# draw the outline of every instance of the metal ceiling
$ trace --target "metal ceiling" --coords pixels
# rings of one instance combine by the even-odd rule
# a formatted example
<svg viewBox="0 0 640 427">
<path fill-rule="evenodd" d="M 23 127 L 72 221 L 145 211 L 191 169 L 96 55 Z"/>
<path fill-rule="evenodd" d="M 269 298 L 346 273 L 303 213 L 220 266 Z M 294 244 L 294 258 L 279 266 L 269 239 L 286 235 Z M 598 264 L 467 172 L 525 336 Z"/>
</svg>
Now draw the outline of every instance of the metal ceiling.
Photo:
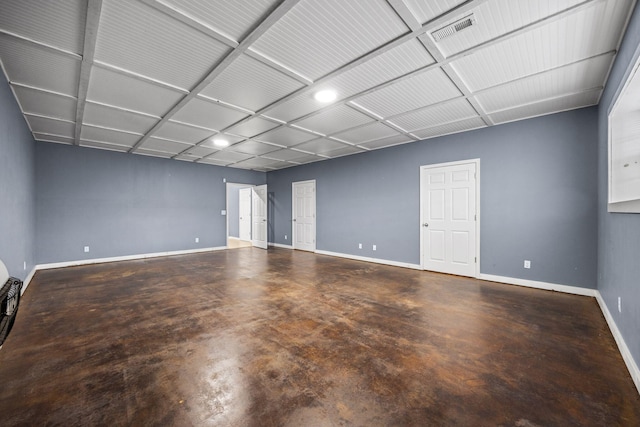
<svg viewBox="0 0 640 427">
<path fill-rule="evenodd" d="M 36 140 L 264 171 L 268 171 L 597 104 L 636 0 L 187 0 L 0 0 L 0 64 Z M 338 99 L 326 105 L 316 101 L 312 95 L 323 89 L 335 89 Z M 212 136 L 227 138 L 231 145 L 221 150 L 212 144 Z M 444 28 L 462 19 L 466 22 L 456 28 Z M 438 40 L 435 31 L 447 36 Z"/>
</svg>

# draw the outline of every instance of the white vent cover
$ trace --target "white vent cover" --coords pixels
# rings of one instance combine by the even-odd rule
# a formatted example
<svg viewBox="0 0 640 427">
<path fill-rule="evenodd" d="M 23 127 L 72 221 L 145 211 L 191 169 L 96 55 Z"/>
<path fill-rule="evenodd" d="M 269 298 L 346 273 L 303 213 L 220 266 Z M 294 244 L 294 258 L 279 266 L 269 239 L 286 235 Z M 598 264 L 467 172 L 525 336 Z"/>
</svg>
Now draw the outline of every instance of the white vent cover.
<svg viewBox="0 0 640 427">
<path fill-rule="evenodd" d="M 455 34 L 464 29 L 476 24 L 476 20 L 474 14 L 469 14 L 471 15 L 466 16 L 431 33 L 431 35 L 436 42 L 438 42 L 445 38 L 449 37 Z"/>
</svg>

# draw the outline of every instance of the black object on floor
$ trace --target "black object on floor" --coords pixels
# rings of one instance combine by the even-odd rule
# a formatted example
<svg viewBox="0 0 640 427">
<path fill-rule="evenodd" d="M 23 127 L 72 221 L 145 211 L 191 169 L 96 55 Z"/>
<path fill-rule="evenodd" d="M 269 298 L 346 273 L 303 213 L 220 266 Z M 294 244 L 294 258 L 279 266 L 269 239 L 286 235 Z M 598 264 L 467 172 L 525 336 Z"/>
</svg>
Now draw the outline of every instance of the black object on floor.
<svg viewBox="0 0 640 427">
<path fill-rule="evenodd" d="M 17 312 L 23 282 L 17 278 L 10 277 L 0 289 L 0 346 L 2 346 L 14 323 Z"/>
</svg>

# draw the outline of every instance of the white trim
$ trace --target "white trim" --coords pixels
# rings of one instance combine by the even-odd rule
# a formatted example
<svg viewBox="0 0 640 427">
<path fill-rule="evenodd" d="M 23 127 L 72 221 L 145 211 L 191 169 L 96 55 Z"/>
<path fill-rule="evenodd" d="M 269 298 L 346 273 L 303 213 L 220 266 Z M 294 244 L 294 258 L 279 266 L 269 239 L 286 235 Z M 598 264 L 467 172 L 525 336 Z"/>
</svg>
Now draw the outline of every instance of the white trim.
<svg viewBox="0 0 640 427">
<path fill-rule="evenodd" d="M 316 250 L 315 253 L 317 254 L 330 256 L 344 258 L 361 261 L 369 262 L 379 264 L 413 269 L 420 270 L 423 268 L 418 264 L 414 264 L 402 262 L 373 258 L 354 255 L 321 250 Z"/>
<path fill-rule="evenodd" d="M 168 256 L 189 254 L 214 251 L 227 249 L 227 246 L 222 246 L 216 247 L 195 249 L 161 252 L 112 257 L 93 259 L 70 261 L 54 263 L 42 264 L 37 264 L 35 270 L 52 269 L 74 266 L 122 261 L 142 259 Z"/>
<path fill-rule="evenodd" d="M 37 266 L 34 266 L 34 267 L 28 275 L 23 282 L 23 285 L 21 290 L 21 294 L 22 296 L 25 292 L 30 283 L 34 276 L 37 270 Z"/>
<path fill-rule="evenodd" d="M 316 194 L 316 179 L 302 181 L 292 182 L 292 189 L 291 193 L 292 201 L 292 212 L 291 219 L 292 217 L 291 232 L 291 245 L 294 250 L 295 248 L 295 228 L 293 224 L 295 217 L 296 212 L 295 193 L 296 185 L 313 184 L 313 206 L 314 210 L 313 214 L 314 242 L 312 252 L 316 250 L 317 246 L 316 245 L 317 229 L 316 227 L 317 223 L 316 214 L 317 210 L 316 201 L 317 203 Z"/>
<path fill-rule="evenodd" d="M 291 245 L 280 244 L 278 243 L 269 242 L 268 245 L 269 246 L 286 249 L 290 249 L 293 250 L 293 246 Z"/>
<path fill-rule="evenodd" d="M 640 370 L 633 357 L 612 315 L 599 291 L 595 290 L 595 297 L 605 318 L 625 363 L 634 383 L 639 393 L 640 393 Z"/>
<path fill-rule="evenodd" d="M 424 165 L 420 165 L 419 182 L 419 197 L 420 209 L 419 218 L 420 240 L 420 269 L 425 271 L 423 254 L 424 242 L 424 228 L 422 224 L 424 212 L 423 211 L 423 175 L 423 170 L 434 168 L 455 166 L 472 163 L 475 164 L 475 168 L 476 204 L 475 208 L 476 214 L 476 258 L 475 275 L 471 277 L 480 278 L 480 265 L 481 261 L 480 242 L 481 237 L 480 232 L 481 229 L 480 224 L 481 218 L 480 205 L 481 188 L 480 184 L 481 170 L 480 171 L 481 162 L 480 158 L 471 159 L 444 163 Z"/>
<path fill-rule="evenodd" d="M 554 291 L 572 294 L 592 297 L 596 297 L 596 291 L 595 289 L 572 286 L 558 284 L 524 279 L 501 276 L 486 274 L 481 273 L 478 278 L 482 280 L 507 284 Z"/>
</svg>

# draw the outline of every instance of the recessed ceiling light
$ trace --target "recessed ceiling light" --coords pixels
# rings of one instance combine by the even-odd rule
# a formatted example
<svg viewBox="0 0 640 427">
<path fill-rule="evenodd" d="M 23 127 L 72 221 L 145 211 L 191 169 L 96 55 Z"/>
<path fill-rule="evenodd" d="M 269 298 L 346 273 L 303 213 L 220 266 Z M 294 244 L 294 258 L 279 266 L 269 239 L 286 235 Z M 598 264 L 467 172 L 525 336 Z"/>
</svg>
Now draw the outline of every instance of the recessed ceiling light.
<svg viewBox="0 0 640 427">
<path fill-rule="evenodd" d="M 317 101 L 322 102 L 330 102 L 336 99 L 337 93 L 333 90 L 323 90 L 315 93 L 314 97 Z"/>
<path fill-rule="evenodd" d="M 221 147 L 226 147 L 230 144 L 229 143 L 226 139 L 219 138 L 213 139 L 214 146 Z"/>
</svg>

